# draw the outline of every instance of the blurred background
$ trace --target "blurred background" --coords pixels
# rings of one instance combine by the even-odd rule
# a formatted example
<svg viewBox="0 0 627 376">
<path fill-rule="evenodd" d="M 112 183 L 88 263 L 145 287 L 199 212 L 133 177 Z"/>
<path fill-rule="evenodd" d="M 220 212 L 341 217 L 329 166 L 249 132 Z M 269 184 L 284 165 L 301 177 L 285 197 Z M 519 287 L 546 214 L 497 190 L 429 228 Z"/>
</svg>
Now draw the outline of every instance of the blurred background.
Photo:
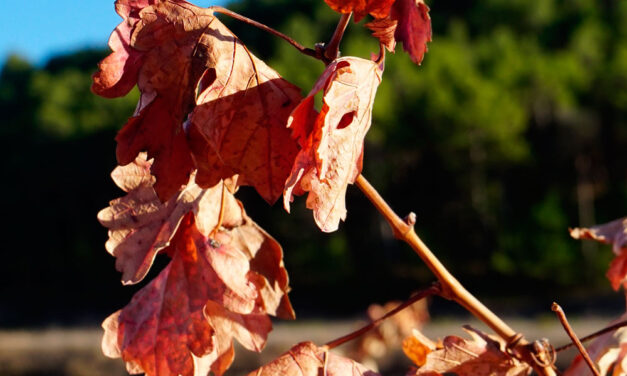
<svg viewBox="0 0 627 376">
<path fill-rule="evenodd" d="M 417 232 L 459 279 L 499 314 L 542 320 L 554 299 L 575 315 L 610 316 L 624 310 L 624 297 L 612 291 L 604 275 L 612 255 L 609 247 L 569 239 L 567 228 L 609 221 L 627 214 L 627 1 L 545 0 L 531 4 L 524 0 L 436 1 L 430 1 L 434 39 L 420 68 L 414 65 L 398 45 L 396 54 L 387 56 L 385 73 L 375 101 L 373 125 L 367 137 L 363 173 L 400 215 L 417 212 Z M 3 271 L 0 275 L 0 335 L 0 348 L 13 340 L 10 333 L 26 333 L 39 344 L 33 331 L 54 328 L 70 342 L 73 328 L 94 328 L 110 313 L 125 305 L 138 287 L 122 287 L 112 258 L 105 250 L 106 230 L 96 221 L 96 213 L 121 194 L 108 177 L 115 164 L 115 133 L 132 113 L 139 94 L 135 90 L 126 97 L 108 101 L 90 94 L 89 85 L 98 61 L 108 54 L 107 37 L 119 21 L 111 1 L 38 1 L 27 3 L 5 2 L 0 3 L 0 124 L 2 184 Z M 370 304 L 403 299 L 435 279 L 406 245 L 393 239 L 390 228 L 355 187 L 348 188 L 348 220 L 332 235 L 318 231 L 302 197 L 288 216 L 279 203 L 270 208 L 249 188 L 238 193 L 249 214 L 283 245 L 292 287 L 291 299 L 300 318 L 307 320 L 357 318 Z M 328 40 L 339 17 L 320 0 L 245 0 L 228 3 L 230 8 L 280 30 L 308 46 Z M 306 93 L 325 67 L 319 62 L 299 54 L 290 46 L 258 30 L 220 17 L 260 57 Z M 341 48 L 343 54 L 368 57 L 379 48 L 363 27 L 351 23 Z M 464 315 L 462 309 L 436 298 L 430 306 L 432 318 Z M 82 374 L 85 367 L 66 364 L 60 371 L 30 369 L 20 374 Z M 96 349 L 99 340 L 96 328 L 87 341 Z M 10 374 L 7 360 L 0 357 L 0 371 Z M 206 6 L 217 2 L 202 1 L 195 4 Z"/>
</svg>

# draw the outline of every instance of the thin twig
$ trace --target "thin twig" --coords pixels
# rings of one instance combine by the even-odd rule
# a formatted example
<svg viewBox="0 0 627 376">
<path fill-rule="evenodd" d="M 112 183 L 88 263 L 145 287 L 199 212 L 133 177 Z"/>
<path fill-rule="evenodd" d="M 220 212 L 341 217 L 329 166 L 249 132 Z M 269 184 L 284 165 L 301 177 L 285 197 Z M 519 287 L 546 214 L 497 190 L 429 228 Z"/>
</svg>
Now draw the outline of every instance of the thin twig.
<svg viewBox="0 0 627 376">
<path fill-rule="evenodd" d="M 627 320 L 625 320 L 612 325 L 590 334 L 586 336 L 579 339 L 582 343 L 591 340 L 600 336 L 606 333 L 614 331 L 619 328 L 627 326 Z M 556 352 L 560 352 L 568 349 L 576 345 L 573 342 L 566 344 L 555 349 Z"/>
<path fill-rule="evenodd" d="M 278 37 L 283 39 L 304 54 L 326 62 L 324 57 L 320 52 L 302 45 L 290 37 L 264 24 L 246 17 L 223 7 L 219 6 L 212 6 L 208 8 L 217 13 L 223 14 L 258 28 Z"/>
<path fill-rule="evenodd" d="M 217 233 L 222 225 L 224 219 L 224 215 L 226 210 L 226 186 L 224 182 L 222 182 L 221 200 L 220 205 L 220 209 L 217 222 L 214 228 L 211 232 L 209 237 L 214 238 Z"/>
<path fill-rule="evenodd" d="M 339 46 L 343 37 L 345 31 L 352 15 L 352 13 L 348 13 L 346 14 L 342 14 L 334 33 L 330 40 L 326 45 L 324 49 L 324 56 L 327 60 L 328 63 L 338 58 L 339 52 Z"/>
<path fill-rule="evenodd" d="M 532 366 L 542 376 L 554 376 L 556 371 L 551 367 L 544 367 L 533 360 L 531 347 L 526 346 L 530 343 L 523 338 L 483 304 L 465 289 L 461 283 L 449 272 L 439 260 L 415 233 L 412 219 L 416 216 L 409 215 L 407 221 L 403 221 L 390 207 L 387 203 L 363 176 L 359 175 L 354 182 L 389 223 L 396 237 L 405 242 L 417 253 L 442 284 L 442 290 L 441 296 L 455 301 L 491 328 L 508 343 L 514 339 L 518 340 L 512 350 L 512 353 Z"/>
<path fill-rule="evenodd" d="M 380 325 L 384 320 L 397 313 L 416 302 L 426 297 L 439 294 L 441 291 L 441 284 L 436 283 L 428 288 L 420 291 L 404 302 L 383 316 L 373 321 L 361 328 L 351 333 L 331 341 L 323 346 L 327 349 L 332 349 L 360 336 L 370 330 Z"/>
<path fill-rule="evenodd" d="M 555 312 L 557 317 L 564 328 L 566 332 L 576 346 L 589 367 L 595 376 L 600 376 L 600 375 L 589 355 L 579 339 L 574 332 L 569 324 L 565 314 L 562 308 L 554 301 L 550 309 Z"/>
</svg>

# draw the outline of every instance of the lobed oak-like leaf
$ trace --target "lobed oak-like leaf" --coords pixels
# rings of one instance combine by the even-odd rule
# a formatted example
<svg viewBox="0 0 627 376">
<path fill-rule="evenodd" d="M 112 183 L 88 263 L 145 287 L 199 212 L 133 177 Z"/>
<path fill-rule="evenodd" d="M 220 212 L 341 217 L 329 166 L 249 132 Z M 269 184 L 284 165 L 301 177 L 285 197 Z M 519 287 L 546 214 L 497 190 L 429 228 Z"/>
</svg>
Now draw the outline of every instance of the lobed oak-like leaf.
<svg viewBox="0 0 627 376">
<path fill-rule="evenodd" d="M 248 376 L 317 376 L 321 375 L 330 376 L 376 376 L 379 374 L 369 370 L 364 366 L 350 359 L 339 356 L 325 350 L 317 346 L 311 342 L 303 342 L 296 345 L 284 354 L 270 363 L 248 374 Z"/>
<path fill-rule="evenodd" d="M 151 170 L 156 179 L 155 190 L 162 201 L 166 201 L 188 181 L 190 173 L 196 168 L 200 170 L 198 179 L 203 187 L 212 186 L 236 173 L 242 175 L 237 184 L 252 184 L 267 201 L 274 201 L 280 196 L 283 183 L 288 174 L 297 146 L 282 125 L 290 112 L 300 99 L 299 91 L 247 51 L 243 44 L 214 16 L 211 10 L 197 7 L 182 0 L 156 0 L 144 1 L 116 0 L 116 8 L 124 20 L 112 35 L 110 43 L 113 53 L 100 64 L 100 70 L 94 76 L 93 90 L 98 94 L 109 97 L 123 95 L 136 83 L 142 94 L 135 113 L 116 137 L 118 162 L 122 165 L 130 164 L 140 152 L 147 151 L 149 158 L 155 158 Z M 196 125 L 200 133 L 188 143 L 188 121 Z M 282 148 L 269 149 L 277 143 L 284 143 Z M 197 105 L 205 109 L 191 114 Z M 195 98 L 198 91 L 202 96 Z"/>
<path fill-rule="evenodd" d="M 194 226 L 204 236 L 209 236 L 217 230 L 219 234 L 228 233 L 231 246 L 239 250 L 247 257 L 251 269 L 256 276 L 254 281 L 261 295 L 265 312 L 282 317 L 292 318 L 294 314 L 287 297 L 289 280 L 282 261 L 283 253 L 279 244 L 247 216 L 240 202 L 220 183 L 210 189 L 202 189 L 195 184 L 193 175 L 185 188 L 177 195 L 164 203 L 160 201 L 152 187 L 154 179 L 150 174 L 150 162 L 146 161 L 145 154 L 140 154 L 136 161 L 126 166 L 118 167 L 111 173 L 117 185 L 127 192 L 126 196 L 112 201 L 109 207 L 99 213 L 98 218 L 104 226 L 109 228 L 109 238 L 105 247 L 116 259 L 116 268 L 122 272 L 122 280 L 124 284 L 132 284 L 141 281 L 149 270 L 158 252 L 165 252 L 185 215 L 191 213 L 194 218 Z"/>
<path fill-rule="evenodd" d="M 621 285 L 625 286 L 627 283 L 627 217 L 625 217 L 603 224 L 587 228 L 578 228 L 570 229 L 570 235 L 576 239 L 589 239 L 598 241 L 607 244 L 612 244 L 613 251 L 616 256 L 612 261 L 606 275 L 614 289 L 618 290 Z"/>
<path fill-rule="evenodd" d="M 459 376 L 481 376 L 485 375 L 502 376 L 521 376 L 529 374 L 531 370 L 530 366 L 517 360 L 506 353 L 503 349 L 504 345 L 476 329 L 467 326 L 463 327 L 471 335 L 471 341 L 455 336 L 448 336 L 443 339 L 441 349 L 433 350 L 432 345 L 418 339 L 421 344 L 415 348 L 426 353 L 426 360 L 422 366 L 415 371 L 411 372 L 407 375 L 434 376 L 446 373 L 453 373 Z M 413 354 L 417 360 L 422 361 L 421 354 Z M 417 342 L 406 345 L 410 348 Z"/>
<path fill-rule="evenodd" d="M 194 212 L 196 219 L 196 225 L 204 235 L 208 235 L 218 224 L 221 209 L 220 205 L 223 193 L 222 182 L 209 189 L 202 189 L 194 183 L 194 176 L 179 193 L 163 203 L 159 200 L 153 187 L 154 179 L 150 172 L 151 163 L 146 160 L 146 155 L 142 152 L 135 161 L 125 166 L 118 166 L 112 173 L 113 181 L 128 194 L 110 202 L 110 206 L 98 212 L 98 218 L 102 225 L 109 229 L 109 238 L 105 246 L 109 253 L 116 257 L 116 269 L 122 273 L 122 283 L 133 284 L 142 280 L 149 270 L 158 252 L 167 247 L 184 215 L 189 212 Z M 240 206 L 232 195 L 225 194 L 223 213 L 223 224 L 234 224 L 242 221 Z"/>
<path fill-rule="evenodd" d="M 192 213 L 186 215 L 170 246 L 166 250 L 172 257 L 170 264 L 152 281 L 137 293 L 126 307 L 110 316 L 103 324 L 105 331 L 103 346 L 106 356 L 121 357 L 126 361 L 129 373 L 144 372 L 148 375 L 206 375 L 210 369 L 217 375 L 223 374 L 233 360 L 233 338 L 237 338 L 242 345 L 251 351 L 261 351 L 272 326 L 267 314 L 266 305 L 259 290 L 258 279 L 262 277 L 251 269 L 249 257 L 244 250 L 235 248 L 230 231 L 220 231 L 212 238 L 205 237 L 196 227 Z"/>
<path fill-rule="evenodd" d="M 624 375 L 627 371 L 627 327 L 622 327 L 604 334 L 595 339 L 586 349 L 590 357 L 596 365 L 601 376 L 612 375 Z M 581 355 L 579 353 L 573 360 L 569 367 L 563 373 L 564 376 L 584 376 L 593 375 L 589 367 Z M 611 323 L 608 326 L 618 323 L 627 319 L 627 313 Z"/>
<path fill-rule="evenodd" d="M 284 196 L 284 205 L 288 213 L 293 196 L 309 192 L 306 204 L 308 208 L 313 209 L 315 221 L 322 231 L 329 232 L 337 230 L 340 221 L 346 218 L 345 195 L 348 184 L 352 184 L 361 171 L 364 138 L 371 124 L 372 107 L 377 87 L 381 81 L 382 67 L 373 61 L 352 57 L 346 57 L 335 60 L 327 67 L 309 94 L 293 111 L 288 121 L 288 127 L 293 130 L 292 136 L 297 139 L 301 147 L 285 185 Z M 322 108 L 318 115 L 314 109 L 314 95 L 324 89 Z"/>
<path fill-rule="evenodd" d="M 267 314 L 293 319 L 294 314 L 288 298 L 288 276 L 283 264 L 281 247 L 246 215 L 241 204 L 221 183 L 209 189 L 202 189 L 195 184 L 193 175 L 185 188 L 165 203 L 161 202 L 152 187 L 154 179 L 150 174 L 150 164 L 141 153 L 134 163 L 115 169 L 112 175 L 116 184 L 129 193 L 125 197 L 112 201 L 111 206 L 99 213 L 99 219 L 110 228 L 109 251 L 117 257 L 116 264 L 126 283 L 135 283 L 145 276 L 158 252 L 172 257 L 170 264 L 151 282 L 137 293 L 129 305 L 104 321 L 103 352 L 110 357 L 123 357 L 130 373 L 145 372 L 149 375 L 205 375 L 210 369 L 220 376 L 233 361 L 233 337 L 250 350 L 260 351 L 271 328 Z"/>
</svg>

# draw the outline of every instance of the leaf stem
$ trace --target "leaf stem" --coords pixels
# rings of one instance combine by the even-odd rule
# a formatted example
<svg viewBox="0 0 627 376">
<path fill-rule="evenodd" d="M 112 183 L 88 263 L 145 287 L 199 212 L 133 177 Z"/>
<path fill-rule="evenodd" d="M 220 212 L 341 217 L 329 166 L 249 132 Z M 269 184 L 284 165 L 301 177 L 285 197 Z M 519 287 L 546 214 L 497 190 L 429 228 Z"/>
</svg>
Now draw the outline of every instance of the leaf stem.
<svg viewBox="0 0 627 376">
<path fill-rule="evenodd" d="M 549 376 L 555 375 L 553 368 L 540 365 L 532 359 L 533 348 L 520 334 L 516 332 L 470 293 L 463 286 L 444 266 L 418 236 L 415 232 L 413 226 L 415 222 L 415 214 L 411 213 L 405 221 L 400 218 L 367 180 L 360 174 L 354 182 L 388 222 L 397 238 L 406 242 L 416 252 L 438 279 L 442 285 L 442 291 L 441 296 L 455 301 L 488 326 L 507 342 L 515 343 L 513 347 L 513 353 L 518 357 L 532 366 L 540 375 Z"/>
<path fill-rule="evenodd" d="M 627 320 L 625 320 L 609 326 L 588 335 L 579 339 L 582 343 L 591 340 L 600 336 L 604 334 L 626 326 L 627 326 Z M 567 344 L 566 344 L 555 349 L 556 352 L 560 352 L 568 349 L 576 345 L 572 342 Z"/>
<path fill-rule="evenodd" d="M 362 335 L 372 329 L 378 326 L 386 319 L 394 315 L 409 306 L 426 297 L 439 294 L 442 290 L 441 284 L 438 282 L 429 287 L 418 292 L 409 299 L 398 306 L 381 317 L 373 321 L 359 329 L 351 333 L 331 341 L 324 345 L 325 348 L 330 350 L 339 346 Z"/>
<path fill-rule="evenodd" d="M 224 218 L 226 203 L 226 186 L 224 182 L 225 181 L 221 181 L 222 185 L 221 195 L 220 208 L 218 219 L 216 225 L 212 231 L 211 232 L 209 237 L 212 238 L 216 235 L 222 225 Z"/>
<path fill-rule="evenodd" d="M 266 25 L 239 14 L 221 6 L 212 6 L 208 8 L 214 12 L 226 15 L 232 18 L 258 28 L 282 39 L 286 41 L 302 53 L 304 54 L 326 62 L 325 58 L 321 52 L 304 46 L 299 43 L 290 37 Z"/>
<path fill-rule="evenodd" d="M 560 305 L 553 301 L 551 308 L 553 312 L 555 312 L 557 317 L 564 328 L 564 329 L 575 345 L 578 349 L 588 366 L 595 376 L 600 376 L 600 375 L 589 355 L 579 339 L 569 324 L 565 314 Z"/>
<path fill-rule="evenodd" d="M 338 58 L 339 54 L 339 46 L 343 37 L 345 31 L 349 23 L 352 13 L 342 14 L 340 19 L 332 36 L 330 40 L 326 45 L 324 49 L 324 56 L 328 63 Z"/>
</svg>

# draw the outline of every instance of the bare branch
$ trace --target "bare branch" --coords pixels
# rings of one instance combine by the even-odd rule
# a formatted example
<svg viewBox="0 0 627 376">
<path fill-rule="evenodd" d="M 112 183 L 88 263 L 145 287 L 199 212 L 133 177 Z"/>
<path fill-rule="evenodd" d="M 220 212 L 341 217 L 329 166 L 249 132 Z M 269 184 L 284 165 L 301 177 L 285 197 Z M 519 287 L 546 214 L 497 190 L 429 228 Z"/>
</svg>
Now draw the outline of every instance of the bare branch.
<svg viewBox="0 0 627 376">
<path fill-rule="evenodd" d="M 440 283 L 436 283 L 428 288 L 420 291 L 415 294 L 409 299 L 381 317 L 375 320 L 361 328 L 353 332 L 329 342 L 324 346 L 328 349 L 332 349 L 360 336 L 372 329 L 378 326 L 386 319 L 392 316 L 416 302 L 428 296 L 440 294 L 442 289 Z"/>
<path fill-rule="evenodd" d="M 589 367 L 595 376 L 600 376 L 600 375 L 589 355 L 579 339 L 574 332 L 569 324 L 565 314 L 562 308 L 554 301 L 551 308 L 555 313 L 566 332 L 576 346 Z"/>
<path fill-rule="evenodd" d="M 342 14 L 334 33 L 330 40 L 327 44 L 324 49 L 324 56 L 327 60 L 327 64 L 328 63 L 338 58 L 339 52 L 339 46 L 343 37 L 345 31 L 352 15 L 352 13 Z"/>
<path fill-rule="evenodd" d="M 591 340 L 600 336 L 606 333 L 614 331 L 622 327 L 627 326 L 627 320 L 625 320 L 612 325 L 590 334 L 584 337 L 580 338 L 581 343 Z M 572 342 L 565 345 L 559 347 L 555 349 L 556 352 L 560 352 L 568 349 L 576 345 Z"/>
<path fill-rule="evenodd" d="M 442 291 L 440 295 L 448 299 L 456 301 L 472 314 L 491 328 L 508 343 L 515 339 L 517 343 L 512 347 L 512 352 L 515 356 L 531 365 L 540 375 L 549 376 L 554 376 L 555 372 L 552 367 L 539 365 L 533 358 L 533 347 L 523 338 L 463 287 L 461 283 L 451 274 L 431 251 L 422 241 L 415 232 L 413 226 L 413 220 L 404 221 L 394 212 L 374 188 L 363 176 L 359 175 L 354 182 L 388 222 L 397 238 L 406 242 L 421 258 L 442 284 Z M 412 215 L 407 218 L 414 218 Z"/>
</svg>

